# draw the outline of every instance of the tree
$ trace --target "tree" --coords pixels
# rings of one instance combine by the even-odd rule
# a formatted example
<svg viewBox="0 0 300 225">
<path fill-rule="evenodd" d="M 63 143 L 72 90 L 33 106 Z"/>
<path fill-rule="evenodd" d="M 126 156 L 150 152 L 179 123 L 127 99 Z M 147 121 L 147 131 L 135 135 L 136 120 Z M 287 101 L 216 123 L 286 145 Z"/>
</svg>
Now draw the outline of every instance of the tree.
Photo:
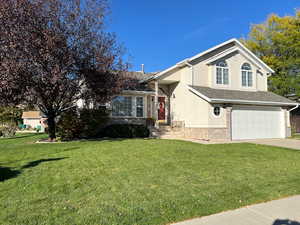
<svg viewBox="0 0 300 225">
<path fill-rule="evenodd" d="M 0 126 L 1 126 L 9 124 L 16 126 L 19 124 L 22 118 L 22 110 L 16 107 L 0 107 Z"/>
<path fill-rule="evenodd" d="M 108 10 L 107 0 L 0 0 L 0 105 L 35 105 L 46 115 L 49 129 L 49 136 L 51 140 L 55 139 L 56 118 L 64 111 L 76 106 L 76 102 L 80 99 L 95 103 L 104 103 L 110 100 L 112 96 L 121 90 L 123 81 L 122 74 L 127 68 L 127 64 L 122 61 L 123 48 L 117 44 L 115 35 L 104 31 L 104 20 Z"/>
<path fill-rule="evenodd" d="M 252 26 L 248 38 L 242 40 L 248 48 L 252 51 L 266 63 L 275 70 L 275 74 L 269 78 L 269 89 L 278 94 L 284 96 L 295 95 L 300 96 L 300 11 L 296 11 L 294 16 L 279 17 L 279 15 L 271 14 L 264 23 L 255 25 Z"/>
</svg>

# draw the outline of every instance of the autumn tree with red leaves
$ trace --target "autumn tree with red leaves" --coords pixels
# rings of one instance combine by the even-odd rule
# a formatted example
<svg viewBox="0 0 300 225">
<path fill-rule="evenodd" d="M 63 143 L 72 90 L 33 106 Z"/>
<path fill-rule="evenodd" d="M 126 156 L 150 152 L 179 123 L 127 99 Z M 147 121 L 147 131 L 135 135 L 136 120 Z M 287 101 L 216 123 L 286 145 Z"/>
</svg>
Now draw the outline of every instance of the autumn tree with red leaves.
<svg viewBox="0 0 300 225">
<path fill-rule="evenodd" d="M 115 36 L 111 33 L 105 32 L 104 23 L 108 9 L 107 0 L 0 0 L 0 106 L 19 105 L 35 105 L 46 115 L 49 129 L 49 136 L 51 140 L 55 139 L 56 119 L 62 112 L 76 106 L 76 102 L 81 99 L 96 103 L 104 103 L 121 90 L 123 81 L 121 72 L 126 70 L 127 66 L 122 60 L 122 47 L 117 44 Z"/>
</svg>

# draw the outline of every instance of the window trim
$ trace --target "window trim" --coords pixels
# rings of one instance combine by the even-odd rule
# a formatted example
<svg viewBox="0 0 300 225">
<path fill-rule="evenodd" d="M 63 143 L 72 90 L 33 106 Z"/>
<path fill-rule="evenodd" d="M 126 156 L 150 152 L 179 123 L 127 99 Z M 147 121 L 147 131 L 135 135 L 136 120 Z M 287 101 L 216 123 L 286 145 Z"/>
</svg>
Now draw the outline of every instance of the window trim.
<svg viewBox="0 0 300 225">
<path fill-rule="evenodd" d="M 112 108 L 111 109 L 111 117 L 115 117 L 118 118 L 122 117 L 125 118 L 129 118 L 133 117 L 134 113 L 133 115 L 133 109 L 132 111 L 133 107 L 133 98 L 132 96 L 118 95 L 119 96 L 114 96 L 114 97 L 111 101 Z M 125 98 L 130 97 L 131 99 L 131 116 L 125 115 L 121 116 L 123 115 L 113 115 L 113 110 L 114 106 L 113 104 L 114 98 L 118 98 L 116 97 L 123 97 Z"/>
<path fill-rule="evenodd" d="M 147 110 L 146 112 L 147 99 L 145 95 L 116 95 L 118 96 L 113 96 L 116 97 L 120 96 L 123 97 L 131 97 L 131 102 L 132 100 L 131 107 L 131 116 L 119 116 L 113 115 L 113 110 L 112 112 L 113 106 L 113 100 L 111 100 L 111 110 L 110 117 L 113 118 L 146 118 Z M 137 97 L 141 97 L 143 100 L 143 116 L 141 117 L 137 117 L 137 101 Z"/>
<path fill-rule="evenodd" d="M 217 105 L 213 106 L 212 107 L 212 115 L 216 118 L 220 118 L 222 113 L 222 109 L 221 106 Z M 215 108 L 219 108 L 219 115 L 216 115 L 215 112 Z"/>
<path fill-rule="evenodd" d="M 254 86 L 254 78 L 253 73 L 254 75 L 251 64 L 247 62 L 244 62 L 241 67 L 240 73 L 241 83 L 240 83 L 242 88 L 253 88 Z M 245 72 L 246 76 L 246 85 L 243 85 L 243 72 Z M 249 74 L 251 74 L 251 86 L 249 86 Z M 249 66 L 248 69 L 242 68 L 245 66 Z"/>
<path fill-rule="evenodd" d="M 219 86 L 223 86 L 226 87 L 230 85 L 230 78 L 229 67 L 226 61 L 224 60 L 222 60 L 220 61 L 215 64 L 214 78 L 215 82 L 214 80 L 215 85 Z M 218 69 L 221 69 L 221 83 L 218 83 L 218 78 L 217 80 L 218 74 Z M 227 70 L 227 84 L 224 84 L 224 71 Z M 226 65 L 224 66 L 217 65 L 220 64 L 223 63 Z"/>
<path fill-rule="evenodd" d="M 136 102 L 135 107 L 135 117 L 138 118 L 145 118 L 145 101 L 143 96 L 135 96 L 135 104 Z M 137 101 L 138 98 L 142 98 L 142 105 L 140 106 L 138 106 Z M 140 107 L 142 110 L 142 116 L 137 116 L 138 112 L 137 112 Z"/>
</svg>

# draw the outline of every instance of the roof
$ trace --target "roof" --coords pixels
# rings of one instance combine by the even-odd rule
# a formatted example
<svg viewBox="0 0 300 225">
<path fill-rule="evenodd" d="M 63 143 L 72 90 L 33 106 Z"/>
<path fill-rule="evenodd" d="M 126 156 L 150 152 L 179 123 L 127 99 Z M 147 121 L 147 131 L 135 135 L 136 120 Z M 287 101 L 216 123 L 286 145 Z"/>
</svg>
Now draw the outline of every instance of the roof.
<svg viewBox="0 0 300 225">
<path fill-rule="evenodd" d="M 30 119 L 28 118 L 34 119 L 38 119 L 42 118 L 41 112 L 39 111 L 25 111 L 27 112 L 23 112 L 22 117 L 24 119 Z"/>
<path fill-rule="evenodd" d="M 189 89 L 193 92 L 209 102 L 214 103 L 234 103 L 247 104 L 270 105 L 297 105 L 298 103 L 284 97 L 278 95 L 272 92 L 262 91 L 243 91 L 235 90 L 219 89 L 215 89 L 207 87 L 197 86 L 189 86 Z"/>
<path fill-rule="evenodd" d="M 126 72 L 124 76 L 125 76 L 126 80 L 124 91 L 129 91 L 148 92 L 153 92 L 154 90 L 149 87 L 147 83 L 140 82 L 156 74 L 154 73 L 148 73 L 138 72 L 140 71 L 135 72 L 131 71 L 133 72 Z"/>
<path fill-rule="evenodd" d="M 235 38 L 233 38 L 209 49 L 198 54 L 194 56 L 181 61 L 174 65 L 160 72 L 153 76 L 148 78 L 148 80 L 155 79 L 156 79 L 169 72 L 177 68 L 184 66 L 192 61 L 193 61 L 201 57 L 214 51 L 227 45 L 234 44 L 241 48 L 242 50 L 248 54 L 261 65 L 267 70 L 271 73 L 274 73 L 274 70 L 272 69 L 260 59 L 253 53 L 247 48 L 239 41 Z"/>
<path fill-rule="evenodd" d="M 156 74 L 157 73 L 146 73 L 139 71 L 130 71 L 126 72 L 124 76 L 127 78 L 131 78 L 139 80 L 143 80 L 152 76 Z"/>
</svg>

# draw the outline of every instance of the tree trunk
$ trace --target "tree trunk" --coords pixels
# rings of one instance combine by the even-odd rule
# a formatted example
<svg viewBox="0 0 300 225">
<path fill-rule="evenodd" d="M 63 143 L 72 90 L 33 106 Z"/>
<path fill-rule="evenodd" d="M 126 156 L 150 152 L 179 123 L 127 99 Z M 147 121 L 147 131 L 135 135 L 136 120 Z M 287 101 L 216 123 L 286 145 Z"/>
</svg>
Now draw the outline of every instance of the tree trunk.
<svg viewBox="0 0 300 225">
<path fill-rule="evenodd" d="M 49 139 L 51 141 L 55 141 L 56 137 L 56 127 L 55 116 L 49 115 L 47 118 L 48 127 Z"/>
</svg>

